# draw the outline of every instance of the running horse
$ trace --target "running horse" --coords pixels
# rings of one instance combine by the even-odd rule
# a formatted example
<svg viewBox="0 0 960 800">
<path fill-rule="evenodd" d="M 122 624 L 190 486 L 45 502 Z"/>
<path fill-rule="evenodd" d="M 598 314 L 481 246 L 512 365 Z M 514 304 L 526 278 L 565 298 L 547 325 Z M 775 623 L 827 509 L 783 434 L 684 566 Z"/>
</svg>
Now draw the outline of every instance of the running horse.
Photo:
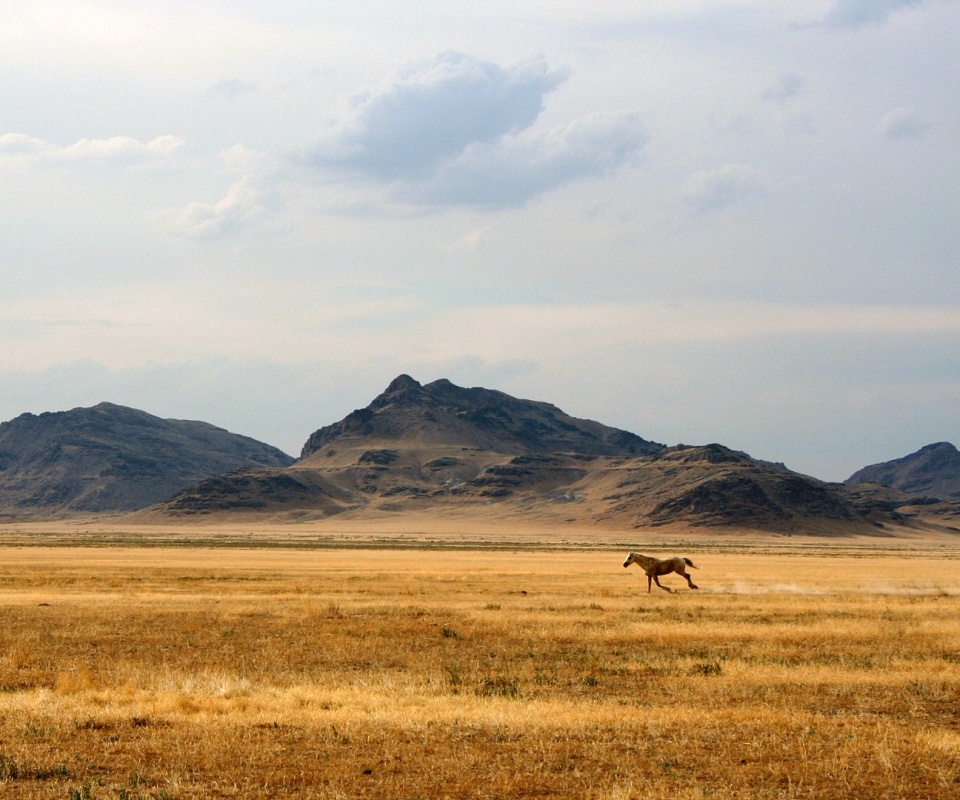
<svg viewBox="0 0 960 800">
<path fill-rule="evenodd" d="M 676 573 L 685 578 L 691 589 L 698 589 L 691 579 L 685 568 L 687 566 L 698 569 L 690 559 L 678 557 L 660 559 L 632 552 L 629 552 L 622 566 L 626 568 L 635 563 L 643 569 L 648 579 L 648 594 L 651 590 L 652 582 L 656 582 L 658 587 L 672 593 L 673 590 L 660 584 L 658 577 L 672 573 Z"/>
</svg>

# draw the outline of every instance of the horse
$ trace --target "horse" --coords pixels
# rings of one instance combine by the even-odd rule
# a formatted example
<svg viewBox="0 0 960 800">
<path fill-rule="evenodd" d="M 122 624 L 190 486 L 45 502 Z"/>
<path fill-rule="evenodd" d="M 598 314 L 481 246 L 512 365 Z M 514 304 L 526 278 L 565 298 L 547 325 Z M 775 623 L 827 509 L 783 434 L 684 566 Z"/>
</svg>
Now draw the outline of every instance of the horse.
<svg viewBox="0 0 960 800">
<path fill-rule="evenodd" d="M 691 589 L 698 589 L 691 579 L 685 568 L 687 566 L 698 569 L 690 559 L 678 557 L 660 559 L 632 552 L 629 552 L 622 566 L 626 569 L 630 564 L 635 563 L 643 569 L 648 579 L 648 593 L 650 593 L 652 582 L 656 582 L 658 587 L 672 593 L 673 590 L 660 584 L 658 576 L 676 573 L 685 578 Z"/>
</svg>

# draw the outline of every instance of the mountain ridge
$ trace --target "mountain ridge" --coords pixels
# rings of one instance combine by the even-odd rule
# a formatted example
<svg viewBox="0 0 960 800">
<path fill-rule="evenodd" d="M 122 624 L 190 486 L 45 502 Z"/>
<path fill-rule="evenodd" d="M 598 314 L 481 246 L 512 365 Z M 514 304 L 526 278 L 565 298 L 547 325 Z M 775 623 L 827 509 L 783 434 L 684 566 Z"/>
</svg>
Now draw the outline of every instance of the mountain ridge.
<svg viewBox="0 0 960 800">
<path fill-rule="evenodd" d="M 0 515 L 134 512 L 153 522 L 245 517 L 283 522 L 326 519 L 340 515 L 356 521 L 394 515 L 439 515 L 448 520 L 467 514 L 548 526 L 575 524 L 606 528 L 745 529 L 783 533 L 892 535 L 891 530 L 929 526 L 960 533 L 960 504 L 870 483 L 842 484 L 824 482 L 719 444 L 668 446 L 598 422 L 572 417 L 554 405 L 479 387 L 463 388 L 443 378 L 424 385 L 402 373 L 368 404 L 311 433 L 296 460 L 273 447 L 202 422 L 164 419 L 109 403 L 67 412 L 28 413 L 0 426 Z"/>
<path fill-rule="evenodd" d="M 201 421 L 161 419 L 142 411 L 104 401 L 94 406 L 59 412 L 25 413 L 0 425 L 0 509 L 3 513 L 132 511 L 164 500 L 179 490 L 203 478 L 245 466 L 286 466 L 293 462 L 293 458 L 270 446 Z"/>
<path fill-rule="evenodd" d="M 849 485 L 872 483 L 916 494 L 927 495 L 943 500 L 960 499 L 960 451 L 949 442 L 939 442 L 925 445 L 917 451 L 900 458 L 867 466 L 857 471 L 844 482 Z"/>
<path fill-rule="evenodd" d="M 408 375 L 400 375 L 366 407 L 313 432 L 295 464 L 282 470 L 247 471 L 199 483 L 154 509 L 152 513 L 174 517 L 243 512 L 301 515 L 442 513 L 471 508 L 528 519 L 629 528 L 681 525 L 704 528 L 739 527 L 782 532 L 809 530 L 888 536 L 887 526 L 911 523 L 885 496 L 881 503 L 868 490 L 849 495 L 843 485 L 823 482 L 717 444 L 669 447 L 593 421 L 576 419 L 549 403 L 518 399 L 493 390 L 459 387 L 444 379 L 423 386 Z M 284 482 L 283 493 L 264 492 L 265 485 Z"/>
</svg>

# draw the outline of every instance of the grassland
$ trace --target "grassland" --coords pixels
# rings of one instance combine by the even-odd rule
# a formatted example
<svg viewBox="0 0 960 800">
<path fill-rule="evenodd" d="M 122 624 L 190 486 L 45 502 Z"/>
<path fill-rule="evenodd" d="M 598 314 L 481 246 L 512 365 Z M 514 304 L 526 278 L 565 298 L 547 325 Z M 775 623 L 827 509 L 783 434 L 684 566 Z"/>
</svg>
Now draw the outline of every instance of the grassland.
<svg viewBox="0 0 960 800">
<path fill-rule="evenodd" d="M 0 797 L 23 798 L 537 798 L 960 798 L 960 550 L 949 544 L 892 546 L 833 544 L 685 548 L 698 564 L 696 593 L 674 575 L 663 580 L 679 592 L 648 594 L 642 573 L 621 568 L 622 549 L 512 549 L 376 548 L 260 549 L 197 547 L 0 547 Z"/>
</svg>

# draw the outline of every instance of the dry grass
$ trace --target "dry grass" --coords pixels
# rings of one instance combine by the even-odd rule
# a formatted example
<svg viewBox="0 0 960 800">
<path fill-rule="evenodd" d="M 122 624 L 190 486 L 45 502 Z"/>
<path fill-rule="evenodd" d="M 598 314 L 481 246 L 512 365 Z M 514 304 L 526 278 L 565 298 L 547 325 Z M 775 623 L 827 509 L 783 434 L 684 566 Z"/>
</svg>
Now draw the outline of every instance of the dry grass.
<svg viewBox="0 0 960 800">
<path fill-rule="evenodd" d="M 641 571 L 621 569 L 623 552 L 156 549 L 0 547 L 0 797 L 35 798 L 594 798 L 939 798 L 960 796 L 960 562 L 955 551 L 873 555 L 870 549 L 843 548 L 844 555 L 804 555 L 805 549 L 764 554 L 687 551 L 702 569 L 694 575 L 702 591 L 648 594 Z M 684 583 L 672 575 L 663 582 L 679 589 Z"/>
</svg>

